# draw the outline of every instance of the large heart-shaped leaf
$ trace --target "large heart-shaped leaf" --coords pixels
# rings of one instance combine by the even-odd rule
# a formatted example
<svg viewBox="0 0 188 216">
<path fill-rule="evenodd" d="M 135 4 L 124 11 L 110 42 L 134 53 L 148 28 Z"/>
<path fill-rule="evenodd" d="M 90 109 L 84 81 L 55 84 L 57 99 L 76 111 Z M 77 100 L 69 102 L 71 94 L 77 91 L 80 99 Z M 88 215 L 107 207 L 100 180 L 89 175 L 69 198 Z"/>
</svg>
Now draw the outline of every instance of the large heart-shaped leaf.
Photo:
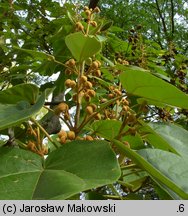
<svg viewBox="0 0 188 216">
<path fill-rule="evenodd" d="M 87 36 L 80 32 L 77 32 L 69 35 L 65 38 L 65 42 L 67 46 L 71 52 L 73 56 L 76 60 L 80 62 L 87 59 L 100 51 L 101 47 L 101 43 L 93 36 Z"/>
<path fill-rule="evenodd" d="M 45 100 L 45 93 L 43 93 L 34 105 L 30 105 L 28 101 L 23 100 L 19 102 L 16 104 L 0 104 L 0 130 L 19 124 L 25 121 L 35 114 L 41 109 L 44 104 Z M 14 97 L 14 95 L 11 96 Z"/>
<path fill-rule="evenodd" d="M 146 140 L 149 144 L 158 149 L 169 151 L 174 153 L 178 154 L 178 153 L 175 148 L 172 148 L 174 147 L 158 133 L 152 128 L 150 124 L 146 124 L 146 123 L 140 120 L 139 122 L 143 126 L 139 128 L 139 132 L 145 136 L 145 142 Z"/>
<path fill-rule="evenodd" d="M 128 93 L 138 96 L 143 97 L 150 100 L 150 102 L 153 101 L 154 103 L 157 102 L 183 108 L 188 109 L 188 95 L 187 95 L 178 89 L 174 86 L 153 75 L 147 71 L 130 69 L 128 66 L 123 73 L 120 76 L 121 83 Z"/>
<path fill-rule="evenodd" d="M 167 142 L 181 155 L 187 156 L 188 154 L 188 131 L 176 125 L 168 123 L 149 123 L 149 126 L 163 139 Z"/>
<path fill-rule="evenodd" d="M 153 179 L 156 180 L 156 183 L 162 184 L 169 188 L 170 190 L 174 192 L 179 196 L 184 199 L 188 199 L 188 186 L 187 182 L 188 176 L 188 159 L 166 151 L 155 149 L 148 149 L 140 150 L 137 152 L 134 151 L 125 146 L 125 145 L 117 140 L 113 140 L 113 142 L 119 149 L 122 153 L 126 154 L 126 156 L 132 159 L 135 163 L 148 172 Z"/>
<path fill-rule="evenodd" d="M 39 90 L 39 89 L 36 85 L 32 84 L 19 84 L 21 85 L 17 85 L 0 92 L 0 103 L 3 104 L 15 104 L 20 101 L 26 100 L 27 101 L 31 104 L 34 104 L 38 96 Z"/>
<path fill-rule="evenodd" d="M 138 153 L 148 161 L 154 167 L 158 170 L 164 175 L 172 181 L 179 187 L 188 195 L 188 157 L 181 157 L 175 154 L 157 149 L 146 149 L 142 150 L 139 150 Z"/>
<path fill-rule="evenodd" d="M 107 142 L 103 141 L 74 141 L 67 144 L 49 154 L 46 160 L 42 163 L 41 158 L 37 155 L 27 151 L 18 149 L 3 148 L 0 152 L 0 162 L 3 166 L 0 166 L 0 199 L 66 199 L 82 191 L 105 185 L 106 184 L 110 184 L 116 181 L 120 175 L 120 169 L 115 155 Z"/>
</svg>

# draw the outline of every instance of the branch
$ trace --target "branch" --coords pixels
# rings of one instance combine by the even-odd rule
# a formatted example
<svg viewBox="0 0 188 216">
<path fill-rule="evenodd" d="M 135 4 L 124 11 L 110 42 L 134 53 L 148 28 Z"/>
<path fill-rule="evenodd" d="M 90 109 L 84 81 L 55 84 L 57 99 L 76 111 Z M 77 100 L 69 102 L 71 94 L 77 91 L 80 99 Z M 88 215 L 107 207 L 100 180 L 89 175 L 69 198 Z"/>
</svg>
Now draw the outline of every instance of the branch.
<svg viewBox="0 0 188 216">
<path fill-rule="evenodd" d="M 175 29 L 174 26 L 174 5 L 173 0 L 169 1 L 171 2 L 171 25 L 172 37 L 173 37 Z"/>
<path fill-rule="evenodd" d="M 47 132 L 35 119 L 31 117 L 30 120 L 35 123 L 46 136 L 53 145 L 57 148 L 58 148 L 57 144 L 55 143 Z"/>
<path fill-rule="evenodd" d="M 94 8 L 98 6 L 97 5 L 99 1 L 100 0 L 90 0 L 89 7 L 89 8 L 96 9 Z"/>
<path fill-rule="evenodd" d="M 159 16 L 161 19 L 163 27 L 163 30 L 167 40 L 168 42 L 168 34 L 165 22 L 165 20 L 160 9 L 159 5 L 158 0 L 155 0 L 157 8 L 157 10 L 159 14 Z"/>
</svg>

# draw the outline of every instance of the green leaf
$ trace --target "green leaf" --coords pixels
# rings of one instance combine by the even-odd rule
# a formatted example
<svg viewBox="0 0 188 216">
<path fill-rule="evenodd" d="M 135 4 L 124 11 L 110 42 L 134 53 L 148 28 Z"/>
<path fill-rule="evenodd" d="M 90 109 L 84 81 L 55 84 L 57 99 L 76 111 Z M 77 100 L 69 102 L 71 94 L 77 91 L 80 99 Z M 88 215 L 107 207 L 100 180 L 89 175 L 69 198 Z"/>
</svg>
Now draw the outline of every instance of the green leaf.
<svg viewBox="0 0 188 216">
<path fill-rule="evenodd" d="M 0 153 L 0 199 L 67 199 L 77 194 L 82 191 L 105 185 L 114 183 L 120 177 L 120 169 L 115 155 L 107 142 L 103 141 L 73 141 L 73 142 L 66 144 L 49 154 L 43 164 L 40 157 L 33 153 L 19 149 L 4 148 Z"/>
<path fill-rule="evenodd" d="M 66 36 L 65 41 L 66 44 L 75 59 L 80 62 L 85 60 L 90 57 L 91 57 L 97 53 L 101 50 L 101 43 L 93 36 L 86 36 L 82 33 L 81 32 L 77 32 Z"/>
<path fill-rule="evenodd" d="M 28 103 L 28 101 L 20 101 L 16 104 L 0 104 L 0 130 L 2 130 L 6 128 L 14 126 L 23 122 L 27 120 L 35 114 L 41 109 L 44 104 L 45 100 L 45 93 L 43 93 L 33 106 Z M 14 97 L 14 95 L 11 96 Z"/>
<path fill-rule="evenodd" d="M 0 152 L 0 165 L 1 163 L 0 170 L 0 200 L 6 199 L 8 200 L 12 199 L 13 200 L 21 199 L 20 200 L 30 199 L 32 198 L 33 190 L 36 186 L 36 182 L 37 182 L 43 169 L 42 166 L 42 162 L 41 157 L 36 154 L 27 151 L 14 148 L 2 148 Z"/>
<path fill-rule="evenodd" d="M 85 198 L 85 200 L 107 200 L 107 198 L 106 198 L 101 194 L 93 191 L 89 191 L 91 192 L 86 193 Z"/>
<path fill-rule="evenodd" d="M 171 143 L 169 143 L 161 136 L 156 131 L 152 129 L 150 124 L 146 124 L 145 122 L 141 121 L 140 122 L 142 125 L 142 127 L 140 127 L 139 132 L 145 136 L 145 141 L 149 142 L 148 143 L 154 147 L 159 149 L 168 151 L 178 154 L 178 152 L 173 148 L 174 147 L 169 144 Z"/>
<path fill-rule="evenodd" d="M 113 140 L 113 142 L 125 155 L 131 159 L 138 165 L 143 169 L 147 171 L 154 180 L 156 180 L 156 184 L 158 182 L 163 184 L 173 191 L 182 198 L 184 199 L 188 199 L 188 187 L 187 182 L 188 174 L 187 170 L 188 164 L 188 160 L 186 160 L 175 154 L 168 152 L 156 149 L 153 149 L 139 150 L 138 153 L 132 150 L 127 147 L 122 143 L 117 140 Z M 168 170 L 172 168 L 172 171 Z M 170 172 L 170 177 L 168 173 L 168 172 Z M 178 181 L 179 177 L 181 179 Z M 154 158 L 153 162 L 152 158 Z M 159 157 L 158 159 L 156 158 Z M 172 167 L 175 166 L 174 168 Z"/>
<path fill-rule="evenodd" d="M 31 104 L 34 104 L 36 101 L 38 96 L 39 90 L 39 89 L 36 85 L 32 84 L 22 84 L 14 86 L 11 88 L 9 88 L 3 91 L 0 91 L 0 103 L 3 104 L 14 104 L 20 101 L 26 100 L 27 101 Z"/>
<path fill-rule="evenodd" d="M 123 141 L 126 141 L 130 144 L 131 148 L 131 149 L 135 149 L 136 150 L 144 148 L 144 144 L 141 137 L 137 132 L 135 135 L 127 135 L 123 137 Z"/>
<path fill-rule="evenodd" d="M 169 145 L 173 147 L 179 154 L 183 156 L 187 156 L 188 154 L 188 142 L 187 144 L 188 138 L 188 131 L 176 125 L 168 123 L 149 123 L 149 126 L 163 139 L 167 142 L 169 143 Z"/>
<path fill-rule="evenodd" d="M 100 31 L 103 32 L 101 31 L 106 31 L 108 29 L 113 25 L 113 21 L 109 21 L 107 22 L 101 27 Z"/>
<path fill-rule="evenodd" d="M 172 153 L 164 151 L 157 149 L 145 149 L 143 150 L 139 150 L 138 153 L 154 167 L 158 170 L 164 175 L 168 178 L 174 183 L 175 183 L 177 187 L 181 188 L 187 195 L 188 197 L 188 181 L 187 183 L 188 175 L 188 157 L 184 158 Z M 168 187 L 168 183 L 166 186 Z"/>
<path fill-rule="evenodd" d="M 95 122 L 91 125 L 92 131 L 93 132 L 96 134 L 101 136 L 106 139 L 111 140 L 117 136 L 120 129 L 122 123 L 120 121 L 114 120 L 100 120 Z"/>
<path fill-rule="evenodd" d="M 155 102 L 157 102 L 183 108 L 188 109 L 188 96 L 184 93 L 182 92 L 174 86 L 156 77 L 150 73 L 146 71 L 138 70 L 132 70 L 127 68 L 120 76 L 120 80 L 123 86 L 129 94 L 131 94 L 146 98 L 147 99 L 152 100 Z"/>
<path fill-rule="evenodd" d="M 53 56 L 43 52 L 41 52 L 34 50 L 26 49 L 14 46 L 13 48 L 19 50 L 20 52 L 24 52 L 27 53 L 32 56 L 38 59 L 39 61 L 39 59 L 42 60 L 46 59 L 47 60 L 52 60 L 53 58 Z"/>
<path fill-rule="evenodd" d="M 129 169 L 124 169 L 122 172 L 123 180 L 124 181 L 120 183 L 123 185 L 123 183 L 133 192 L 138 190 L 143 184 L 146 180 L 148 176 L 147 172 L 143 171 L 139 169 L 133 168 Z"/>
</svg>

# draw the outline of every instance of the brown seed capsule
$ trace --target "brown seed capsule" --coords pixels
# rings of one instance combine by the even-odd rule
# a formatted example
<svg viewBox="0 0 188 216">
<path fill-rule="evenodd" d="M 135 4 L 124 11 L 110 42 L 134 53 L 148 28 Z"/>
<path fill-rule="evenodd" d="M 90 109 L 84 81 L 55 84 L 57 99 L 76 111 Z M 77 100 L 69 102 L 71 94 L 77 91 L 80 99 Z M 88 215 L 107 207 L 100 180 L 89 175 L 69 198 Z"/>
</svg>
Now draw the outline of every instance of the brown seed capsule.
<svg viewBox="0 0 188 216">
<path fill-rule="evenodd" d="M 69 108 L 67 104 L 65 103 L 60 103 L 54 110 L 55 114 L 59 115 L 61 112 L 65 112 L 68 111 Z"/>
<path fill-rule="evenodd" d="M 62 136 L 66 138 L 67 138 L 67 134 L 66 131 L 62 130 L 58 133 L 58 137 L 61 138 Z"/>
<path fill-rule="evenodd" d="M 75 132 L 73 131 L 68 131 L 67 134 L 68 139 L 73 140 L 75 139 Z"/>
<path fill-rule="evenodd" d="M 75 89 L 76 83 L 73 79 L 72 82 L 71 81 L 70 86 L 73 90 L 74 87 Z"/>
<path fill-rule="evenodd" d="M 96 93 L 94 90 L 90 89 L 87 91 L 87 94 L 92 97 L 95 97 Z"/>
<path fill-rule="evenodd" d="M 122 94 L 122 93 L 119 89 L 115 89 L 114 92 L 117 94 L 115 95 L 121 96 Z"/>
<path fill-rule="evenodd" d="M 81 75 L 80 82 L 83 83 L 87 82 L 87 77 L 83 75 L 82 77 Z"/>
<path fill-rule="evenodd" d="M 113 86 L 109 86 L 109 90 L 112 91 L 116 88 Z"/>
<path fill-rule="evenodd" d="M 71 79 L 67 79 L 65 82 L 65 86 L 68 88 L 70 88 L 72 81 Z"/>
<path fill-rule="evenodd" d="M 82 30 L 80 31 L 84 30 L 84 26 L 79 22 L 77 22 L 76 25 L 77 30 Z"/>
<path fill-rule="evenodd" d="M 122 104 L 126 106 L 129 106 L 129 101 L 128 100 L 124 98 L 123 100 L 122 98 Z"/>
<path fill-rule="evenodd" d="M 111 99 L 112 99 L 116 96 L 114 94 L 110 93 L 109 95 L 108 93 L 108 98 Z"/>
<path fill-rule="evenodd" d="M 60 143 L 63 144 L 66 142 L 66 137 L 62 136 L 60 139 Z"/>
<path fill-rule="evenodd" d="M 91 11 L 89 10 L 85 10 L 85 14 L 89 17 L 91 15 Z"/>
<path fill-rule="evenodd" d="M 66 75 L 70 75 L 74 72 L 68 68 L 65 69 L 65 73 Z"/>
<path fill-rule="evenodd" d="M 98 113 L 97 114 L 95 117 L 96 120 L 101 120 L 101 115 L 102 114 Z"/>
<path fill-rule="evenodd" d="M 86 92 L 84 95 L 84 97 L 85 101 L 90 102 L 91 98 Z"/>
<path fill-rule="evenodd" d="M 97 61 L 95 61 L 91 64 L 91 68 L 94 69 L 98 69 L 99 67 L 99 65 Z"/>
<path fill-rule="evenodd" d="M 101 71 L 100 70 L 96 70 L 94 73 L 95 76 L 100 77 L 101 75 Z"/>
<path fill-rule="evenodd" d="M 129 62 L 125 60 L 123 60 L 122 63 L 124 65 L 129 65 Z"/>
<path fill-rule="evenodd" d="M 98 63 L 98 67 L 101 67 L 101 62 L 98 60 L 95 61 Z"/>
<path fill-rule="evenodd" d="M 88 89 L 91 89 L 93 86 L 91 82 L 87 81 L 84 83 L 84 87 Z"/>
<path fill-rule="evenodd" d="M 74 139 L 77 140 L 83 140 L 85 138 L 78 136 Z"/>
<path fill-rule="evenodd" d="M 94 111 L 98 108 L 97 107 L 95 104 L 90 104 L 90 107 L 91 105 Z"/>
<path fill-rule="evenodd" d="M 93 107 L 91 106 L 87 106 L 86 109 L 86 111 L 90 116 L 93 112 Z"/>
<path fill-rule="evenodd" d="M 83 8 L 84 11 L 89 10 L 89 7 L 88 6 L 84 6 L 84 10 Z"/>
<path fill-rule="evenodd" d="M 122 108 L 123 111 L 127 112 L 129 109 L 129 107 L 124 105 Z"/>
<path fill-rule="evenodd" d="M 99 7 L 95 7 L 95 10 L 94 8 L 93 12 L 97 13 L 101 12 L 100 11 Z"/>
<path fill-rule="evenodd" d="M 73 80 L 67 79 L 65 82 L 65 86 L 68 88 L 74 88 L 76 86 L 76 82 Z"/>
<path fill-rule="evenodd" d="M 97 22 L 95 21 L 90 21 L 90 23 L 93 27 L 97 27 Z"/>
<path fill-rule="evenodd" d="M 89 136 L 91 135 L 86 135 L 85 140 L 89 140 L 90 141 L 94 140 L 93 137 Z"/>
<path fill-rule="evenodd" d="M 70 67 L 72 67 L 76 65 L 76 63 L 74 59 L 70 59 L 68 62 L 70 63 L 68 63 Z"/>
</svg>

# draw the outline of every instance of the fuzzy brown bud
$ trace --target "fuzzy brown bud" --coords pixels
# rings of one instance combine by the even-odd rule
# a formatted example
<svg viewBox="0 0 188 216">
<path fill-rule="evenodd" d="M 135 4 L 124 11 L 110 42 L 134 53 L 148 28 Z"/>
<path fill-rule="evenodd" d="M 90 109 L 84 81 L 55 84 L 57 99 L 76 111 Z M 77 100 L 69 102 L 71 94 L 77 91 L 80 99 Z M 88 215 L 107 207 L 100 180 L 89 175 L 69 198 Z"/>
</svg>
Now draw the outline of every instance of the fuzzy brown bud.
<svg viewBox="0 0 188 216">
<path fill-rule="evenodd" d="M 100 77 L 101 75 L 101 71 L 100 70 L 96 70 L 94 73 L 95 76 Z"/>
<path fill-rule="evenodd" d="M 88 8 L 86 11 L 85 9 L 85 14 L 89 17 L 91 14 L 91 12 Z"/>
<path fill-rule="evenodd" d="M 117 94 L 115 95 L 121 96 L 122 94 L 122 93 L 119 89 L 115 89 L 114 92 Z"/>
<path fill-rule="evenodd" d="M 67 79 L 65 82 L 65 86 L 68 88 L 74 88 L 76 86 L 76 82 L 73 80 Z"/>
<path fill-rule="evenodd" d="M 129 101 L 128 100 L 124 98 L 123 100 L 122 98 L 122 104 L 126 106 L 129 106 Z"/>
<path fill-rule="evenodd" d="M 123 108 L 122 106 L 123 111 L 127 112 L 129 109 L 129 107 L 124 105 Z"/>
<path fill-rule="evenodd" d="M 94 111 L 98 108 L 97 107 L 95 104 L 90 104 L 90 107 L 91 105 Z"/>
<path fill-rule="evenodd" d="M 86 135 L 85 140 L 89 140 L 90 141 L 94 140 L 93 137 L 89 136 L 91 135 Z"/>
<path fill-rule="evenodd" d="M 116 96 L 114 94 L 110 93 L 109 95 L 108 93 L 108 98 L 111 99 L 112 99 Z"/>
<path fill-rule="evenodd" d="M 88 89 L 91 89 L 93 85 L 92 84 L 92 83 L 88 81 L 84 83 L 84 87 Z"/>
<path fill-rule="evenodd" d="M 60 138 L 63 137 L 67 138 L 67 134 L 66 131 L 62 130 L 58 133 L 58 137 Z"/>
<path fill-rule="evenodd" d="M 67 62 L 69 62 L 69 66 L 72 67 L 73 67 L 77 64 L 76 63 L 74 59 L 71 59 Z"/>
<path fill-rule="evenodd" d="M 88 94 L 84 94 L 84 97 L 85 101 L 90 102 L 91 98 Z"/>
<path fill-rule="evenodd" d="M 68 131 L 67 134 L 67 138 L 71 140 L 74 140 L 75 138 L 75 132 L 73 131 Z"/>
<path fill-rule="evenodd" d="M 99 65 L 97 61 L 95 61 L 91 64 L 91 68 L 94 69 L 98 69 L 99 67 Z"/>
<path fill-rule="evenodd" d="M 95 97 L 96 93 L 94 90 L 90 89 L 87 91 L 87 94 L 92 97 Z"/>
<path fill-rule="evenodd" d="M 101 67 L 101 62 L 98 60 L 95 61 L 97 62 L 99 67 Z"/>
<path fill-rule="evenodd" d="M 84 6 L 84 11 L 89 10 L 89 7 L 88 6 Z"/>
<path fill-rule="evenodd" d="M 95 10 L 94 8 L 93 12 L 97 13 L 101 12 L 100 11 L 99 7 L 95 7 Z"/>
<path fill-rule="evenodd" d="M 71 75 L 73 72 L 71 69 L 67 68 L 65 70 L 65 74 L 67 75 Z"/>
<path fill-rule="evenodd" d="M 93 27 L 97 27 L 97 22 L 95 21 L 90 21 L 90 23 Z"/>
<path fill-rule="evenodd" d="M 63 144 L 66 142 L 66 137 L 62 136 L 60 139 L 60 143 Z"/>
<path fill-rule="evenodd" d="M 81 22 L 77 22 L 76 25 L 77 30 L 82 31 L 84 30 L 84 27 Z"/>
<path fill-rule="evenodd" d="M 102 114 L 98 113 L 97 114 L 95 117 L 96 120 L 101 120 L 101 115 Z"/>
<path fill-rule="evenodd" d="M 83 75 L 82 77 L 81 75 L 80 82 L 83 83 L 87 82 L 87 77 Z"/>
<path fill-rule="evenodd" d="M 86 109 L 87 114 L 91 115 L 92 113 L 93 115 L 93 107 L 91 106 L 87 106 Z"/>
<path fill-rule="evenodd" d="M 55 111 L 54 109 L 55 114 L 59 115 L 61 112 L 67 112 L 69 108 L 67 104 L 65 103 L 60 103 L 55 109 Z"/>
</svg>

